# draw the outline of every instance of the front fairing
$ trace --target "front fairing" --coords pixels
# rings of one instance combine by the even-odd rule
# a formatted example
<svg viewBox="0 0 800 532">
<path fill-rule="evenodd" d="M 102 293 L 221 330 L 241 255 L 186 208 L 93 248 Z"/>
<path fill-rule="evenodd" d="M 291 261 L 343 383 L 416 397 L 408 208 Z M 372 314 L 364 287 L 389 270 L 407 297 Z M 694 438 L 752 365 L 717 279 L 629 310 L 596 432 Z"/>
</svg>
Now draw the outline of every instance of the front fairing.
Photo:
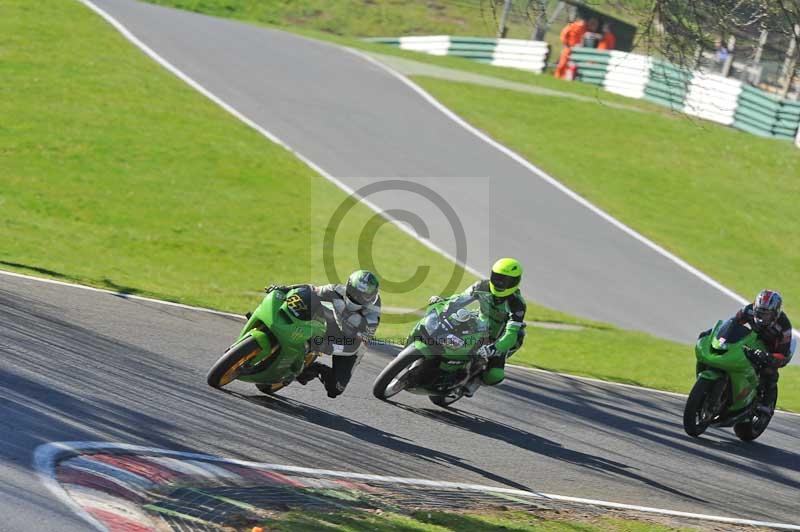
<svg viewBox="0 0 800 532">
<path fill-rule="evenodd" d="M 728 376 L 731 381 L 731 410 L 737 410 L 745 407 L 750 404 L 755 397 L 759 382 L 758 375 L 742 349 L 746 346 L 758 349 L 765 349 L 764 345 L 758 338 L 756 333 L 750 330 L 743 330 L 741 326 L 729 320 L 717 322 L 709 335 L 699 339 L 696 344 L 695 351 L 697 360 L 706 372 L 710 369 Z M 714 374 L 708 373 L 700 378 L 707 378 Z"/>
<path fill-rule="evenodd" d="M 285 293 L 279 290 L 274 290 L 266 295 L 244 327 L 240 336 L 252 335 L 265 350 L 253 360 L 254 366 L 276 352 L 279 358 L 270 364 L 268 370 L 247 376 L 240 376 L 240 380 L 248 382 L 279 382 L 290 380 L 302 371 L 310 340 L 315 337 L 321 337 L 325 335 L 326 324 L 315 316 L 310 319 L 298 319 L 287 307 L 287 299 L 292 297 L 296 290 Z"/>
</svg>

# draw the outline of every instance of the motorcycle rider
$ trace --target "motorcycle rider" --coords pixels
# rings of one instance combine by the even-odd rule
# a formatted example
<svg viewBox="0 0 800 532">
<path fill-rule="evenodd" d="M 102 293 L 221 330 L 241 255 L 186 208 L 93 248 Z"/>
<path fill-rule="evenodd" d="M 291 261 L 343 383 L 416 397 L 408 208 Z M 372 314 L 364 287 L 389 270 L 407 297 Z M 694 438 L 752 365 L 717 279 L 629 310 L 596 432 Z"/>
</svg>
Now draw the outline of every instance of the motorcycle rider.
<svg viewBox="0 0 800 532">
<path fill-rule="evenodd" d="M 485 371 L 471 380 L 466 386 L 465 395 L 470 398 L 482 383 L 488 385 L 495 385 L 504 380 L 506 359 L 513 355 L 522 345 L 525 335 L 525 321 L 526 303 L 519 290 L 523 269 L 519 261 L 512 258 L 501 258 L 494 263 L 489 279 L 477 281 L 458 296 L 454 304 L 460 306 L 465 306 L 475 301 L 479 303 L 481 313 L 488 323 L 492 342 L 480 348 L 479 354 L 489 360 Z M 438 296 L 432 296 L 428 304 L 433 304 L 443 300 Z"/>
<path fill-rule="evenodd" d="M 378 279 L 372 272 L 365 270 L 357 270 L 350 275 L 345 284 L 331 284 L 320 286 L 308 285 L 319 301 L 331 303 L 332 309 L 322 305 L 318 305 L 320 313 L 327 323 L 326 336 L 311 338 L 311 349 L 332 355 L 332 367 L 318 362 L 311 363 L 296 379 L 303 386 L 317 377 L 321 380 L 330 398 L 338 397 L 345 389 L 351 378 L 353 371 L 366 350 L 366 342 L 373 337 L 380 321 L 381 304 Z M 305 285 L 279 286 L 272 285 L 267 290 L 276 289 L 287 290 Z"/>
<path fill-rule="evenodd" d="M 759 338 L 767 346 L 767 351 L 746 347 L 745 352 L 759 374 L 764 393 L 763 403 L 759 408 L 767 414 L 772 415 L 772 406 L 777 399 L 778 389 L 778 369 L 788 364 L 794 354 L 795 342 L 792 336 L 793 332 L 791 322 L 782 310 L 782 296 L 776 291 L 766 289 L 759 292 L 753 303 L 747 305 L 740 309 L 733 318 L 737 323 L 747 326 L 757 333 Z M 710 330 L 702 332 L 700 337 L 710 334 Z"/>
</svg>

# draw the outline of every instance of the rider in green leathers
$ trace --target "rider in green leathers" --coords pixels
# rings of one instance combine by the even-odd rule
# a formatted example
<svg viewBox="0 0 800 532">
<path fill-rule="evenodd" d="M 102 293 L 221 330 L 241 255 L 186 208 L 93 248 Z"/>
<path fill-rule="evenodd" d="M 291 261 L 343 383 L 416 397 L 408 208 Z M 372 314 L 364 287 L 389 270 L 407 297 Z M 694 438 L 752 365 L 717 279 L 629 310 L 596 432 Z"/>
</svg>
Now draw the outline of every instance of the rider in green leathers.
<svg viewBox="0 0 800 532">
<path fill-rule="evenodd" d="M 489 324 L 492 343 L 481 348 L 480 355 L 488 358 L 488 367 L 481 376 L 477 377 L 467 385 L 465 396 L 472 396 L 481 384 L 492 385 L 498 384 L 505 378 L 504 367 L 507 359 L 521 347 L 525 336 L 525 320 L 526 305 L 519 289 L 523 271 L 521 264 L 513 258 L 500 258 L 492 267 L 490 278 L 476 282 L 464 291 L 456 301 L 457 305 L 465 306 L 476 301 L 480 304 L 480 312 Z M 441 299 L 437 296 L 433 296 L 428 303 L 435 303 Z"/>
</svg>

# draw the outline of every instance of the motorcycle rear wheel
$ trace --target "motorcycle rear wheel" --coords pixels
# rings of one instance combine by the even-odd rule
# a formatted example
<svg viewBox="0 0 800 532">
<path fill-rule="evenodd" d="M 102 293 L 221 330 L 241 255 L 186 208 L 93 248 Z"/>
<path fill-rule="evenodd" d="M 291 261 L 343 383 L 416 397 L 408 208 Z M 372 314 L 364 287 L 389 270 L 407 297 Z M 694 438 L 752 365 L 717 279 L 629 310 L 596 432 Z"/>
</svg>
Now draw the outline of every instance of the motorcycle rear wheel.
<svg viewBox="0 0 800 532">
<path fill-rule="evenodd" d="M 216 362 L 211 368 L 207 375 L 207 384 L 212 387 L 217 388 L 221 388 L 237 378 L 242 368 L 248 361 L 253 359 L 262 351 L 261 347 L 253 337 L 249 336 L 235 344 L 221 357 Z"/>
<path fill-rule="evenodd" d="M 406 348 L 388 365 L 384 368 L 378 376 L 373 386 L 373 394 L 377 399 L 386 400 L 404 390 L 407 384 L 402 379 L 408 375 L 408 368 L 417 361 L 425 356 L 414 348 Z"/>
<path fill-rule="evenodd" d="M 752 441 L 756 439 L 765 431 L 771 420 L 772 415 L 767 416 L 766 414 L 758 413 L 748 421 L 739 423 L 733 426 L 734 430 L 737 437 L 744 441 Z M 774 411 L 776 401 L 771 404 L 771 410 Z"/>
<path fill-rule="evenodd" d="M 685 406 L 683 418 L 683 423 L 685 431 L 689 436 L 698 437 L 707 429 L 717 412 L 710 413 L 706 412 L 706 401 L 710 399 L 711 393 L 719 382 L 701 378 L 699 378 L 693 387 L 690 393 Z"/>
<path fill-rule="evenodd" d="M 270 395 L 274 394 L 286 386 L 286 384 L 282 383 L 270 384 L 260 383 L 254 384 L 258 390 L 265 394 Z"/>
</svg>

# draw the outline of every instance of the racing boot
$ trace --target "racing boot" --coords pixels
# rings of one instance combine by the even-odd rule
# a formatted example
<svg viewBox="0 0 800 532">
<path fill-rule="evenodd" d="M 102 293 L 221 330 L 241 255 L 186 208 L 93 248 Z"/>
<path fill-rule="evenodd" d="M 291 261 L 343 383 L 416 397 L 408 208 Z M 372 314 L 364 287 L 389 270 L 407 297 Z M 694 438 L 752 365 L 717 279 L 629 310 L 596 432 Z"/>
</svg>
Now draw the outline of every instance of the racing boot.
<svg viewBox="0 0 800 532">
<path fill-rule="evenodd" d="M 758 396 L 760 405 L 757 406 L 757 410 L 761 415 L 772 416 L 774 412 L 774 407 L 777 401 L 778 393 L 778 385 L 779 375 L 777 370 L 773 368 L 768 368 L 763 370 L 760 376 L 760 388 Z"/>
<path fill-rule="evenodd" d="M 774 413 L 774 406 L 777 400 L 778 391 L 777 386 L 777 382 L 768 382 L 764 384 L 764 391 L 760 403 L 757 407 L 757 411 L 762 415 L 771 417 Z"/>
<path fill-rule="evenodd" d="M 463 387 L 465 397 L 473 397 L 474 394 L 481 385 L 482 383 L 482 379 L 480 374 L 473 376 L 471 380 Z"/>
<path fill-rule="evenodd" d="M 318 377 L 324 383 L 322 376 L 323 373 L 328 367 L 317 362 L 314 362 L 304 369 L 295 379 L 300 385 L 305 385 Z"/>
</svg>

